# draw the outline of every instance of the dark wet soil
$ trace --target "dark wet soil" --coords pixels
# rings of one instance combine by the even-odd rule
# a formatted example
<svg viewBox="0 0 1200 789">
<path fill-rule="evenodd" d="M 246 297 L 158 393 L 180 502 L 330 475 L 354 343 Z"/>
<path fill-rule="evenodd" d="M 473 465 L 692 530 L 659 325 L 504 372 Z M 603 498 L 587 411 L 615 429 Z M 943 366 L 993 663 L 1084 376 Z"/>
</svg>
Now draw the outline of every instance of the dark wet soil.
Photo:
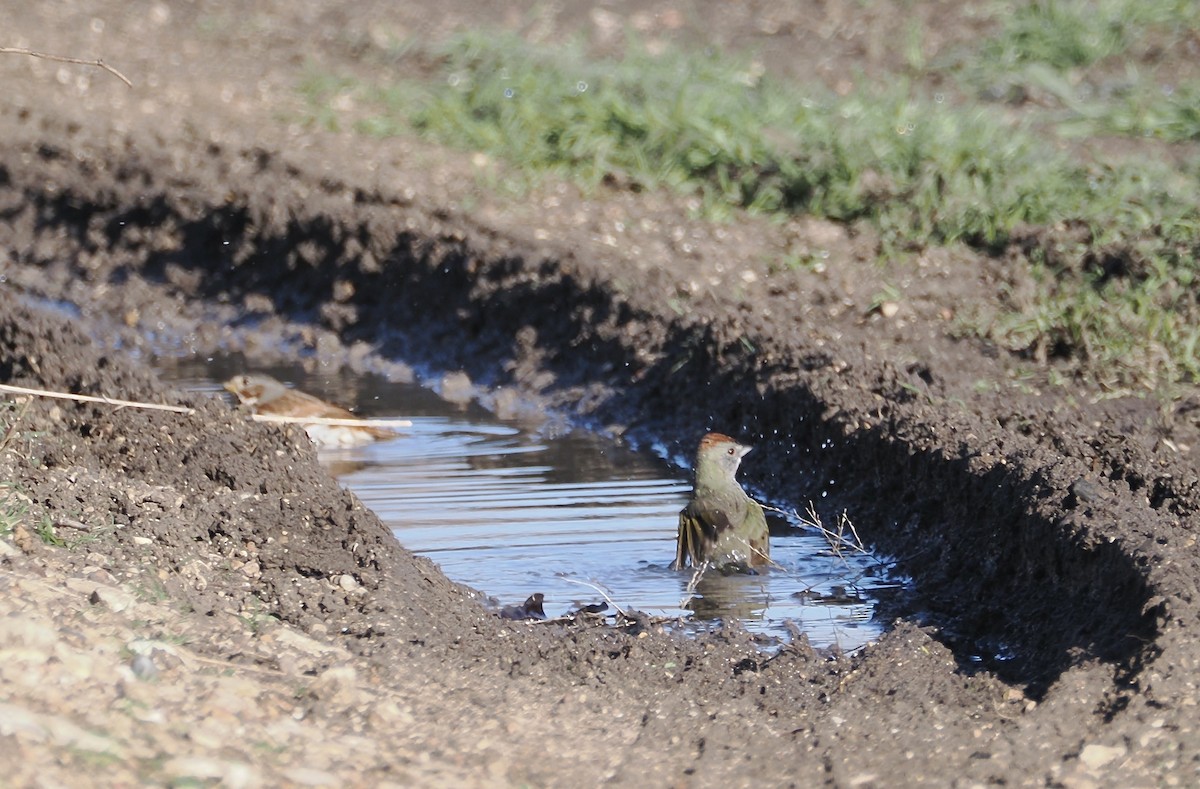
<svg viewBox="0 0 1200 789">
<path fill-rule="evenodd" d="M 1167 405 L 1048 385 L 1049 370 L 950 334 L 956 310 L 991 308 L 1001 265 L 955 249 L 880 268 L 869 232 L 804 219 L 782 226 L 700 223 L 677 198 L 613 191 L 586 198 L 570 187 L 549 184 L 519 203 L 480 190 L 470 157 L 409 140 L 371 141 L 305 128 L 291 90 L 305 64 L 371 69 L 371 30 L 443 33 L 493 4 L 441 3 L 434 23 L 424 5 L 310 3 L 258 5 L 252 15 L 217 4 L 135 7 L 103 2 L 16 12 L 12 45 L 103 56 L 136 80 L 133 92 L 106 74 L 36 61 L 4 60 L 10 92 L 0 109 L 0 382 L 194 406 L 192 416 L 37 399 L 24 412 L 4 466 L 41 512 L 110 523 L 88 548 L 130 578 L 152 567 L 166 594 L 199 617 L 253 604 L 272 617 L 345 646 L 382 684 L 420 676 L 432 758 L 483 772 L 496 763 L 467 746 L 482 720 L 499 720 L 505 767 L 485 773 L 494 783 L 675 785 L 1154 784 L 1197 781 L 1196 666 L 1200 656 L 1195 396 Z M 798 645 L 769 658 L 736 631 L 688 641 L 641 623 L 618 629 L 507 624 L 396 543 L 375 516 L 328 478 L 294 432 L 248 423 L 224 404 L 167 390 L 148 370 L 148 349 L 174 345 L 180 353 L 243 352 L 266 363 L 288 356 L 407 380 L 419 371 L 466 371 L 487 406 L 503 402 L 611 432 L 634 444 L 661 441 L 684 455 L 705 429 L 723 429 L 759 446 L 744 473 L 763 495 L 800 505 L 812 498 L 826 517 L 848 507 L 860 533 L 913 580 L 912 593 L 894 604 L 895 629 L 853 658 L 825 659 Z M 739 8 L 730 25 L 746 36 L 822 37 L 833 63 L 876 57 L 872 36 L 902 22 L 882 11 L 850 21 L 804 3 Z M 699 10 L 653 2 L 605 9 L 668 36 Z M 776 270 L 769 261 L 799 246 L 830 251 L 825 271 Z M 569 3 L 544 22 L 558 32 L 581 25 L 600 37 L 605 19 Z M 906 300 L 890 319 L 869 307 L 883 283 L 903 279 Z M 969 19 L 946 33 L 970 35 Z"/>
</svg>

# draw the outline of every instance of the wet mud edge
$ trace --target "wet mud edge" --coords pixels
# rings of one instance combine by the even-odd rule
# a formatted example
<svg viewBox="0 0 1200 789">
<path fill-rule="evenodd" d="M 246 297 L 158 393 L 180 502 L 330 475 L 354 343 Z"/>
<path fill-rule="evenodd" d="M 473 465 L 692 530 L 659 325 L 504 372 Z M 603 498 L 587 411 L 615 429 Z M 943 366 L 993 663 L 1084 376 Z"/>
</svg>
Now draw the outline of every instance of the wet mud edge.
<svg viewBox="0 0 1200 789">
<path fill-rule="evenodd" d="M 819 506 L 826 517 L 848 506 L 860 532 L 914 581 L 913 592 L 892 611 L 929 628 L 968 673 L 984 667 L 1039 700 L 1068 672 L 1077 670 L 1094 695 L 1097 719 L 1110 721 L 1140 691 L 1139 678 L 1171 644 L 1172 625 L 1196 614 L 1186 589 L 1197 577 L 1172 544 L 1181 522 L 1195 517 L 1196 486 L 1185 473 L 1163 468 L 1146 449 L 1085 417 L 1076 425 L 1033 405 L 1027 417 L 977 412 L 914 390 L 912 369 L 867 355 L 860 344 L 809 343 L 804 329 L 772 315 L 770 298 L 731 310 L 721 303 L 696 303 L 681 315 L 666 307 L 659 291 L 608 270 L 573 250 L 523 244 L 415 201 L 318 176 L 266 150 L 227 150 L 197 142 L 187 150 L 186 176 L 170 163 L 171 152 L 148 138 L 112 147 L 96 142 L 87 156 L 61 143 L 72 131 L 27 129 L 4 144 L 6 162 L 24 161 L 0 171 L 6 246 L 53 298 L 138 287 L 159 298 L 237 306 L 248 322 L 276 317 L 314 324 L 348 346 L 365 341 L 383 354 L 470 373 L 477 382 L 520 386 L 591 425 L 619 432 L 632 442 L 662 441 L 683 455 L 709 427 L 734 433 L 760 447 L 750 482 L 766 495 L 799 504 L 837 480 Z M 146 372 L 106 355 L 94 366 L 47 375 L 51 346 L 32 364 L 32 349 L 51 340 L 25 333 L 40 320 L 5 299 L 4 380 L 142 398 L 161 387 Z M 346 493 L 337 502 L 298 575 L 358 572 L 394 549 Z M 203 450 L 206 480 L 236 490 L 245 483 L 221 464 L 268 462 L 245 451 L 272 442 L 258 427 Z M 150 416 L 82 408 L 85 433 L 108 420 L 153 433 Z M 207 447 L 204 420 L 229 421 L 221 406 L 209 404 L 190 425 Z M 313 474 L 311 459 L 280 445 L 291 473 Z M 420 582 L 441 595 L 460 595 L 428 565 Z M 303 477 L 313 490 L 330 489 L 314 476 Z M 472 622 L 471 601 L 463 599 L 461 617 Z M 21 286 L 37 292 L 33 276 Z"/>
</svg>

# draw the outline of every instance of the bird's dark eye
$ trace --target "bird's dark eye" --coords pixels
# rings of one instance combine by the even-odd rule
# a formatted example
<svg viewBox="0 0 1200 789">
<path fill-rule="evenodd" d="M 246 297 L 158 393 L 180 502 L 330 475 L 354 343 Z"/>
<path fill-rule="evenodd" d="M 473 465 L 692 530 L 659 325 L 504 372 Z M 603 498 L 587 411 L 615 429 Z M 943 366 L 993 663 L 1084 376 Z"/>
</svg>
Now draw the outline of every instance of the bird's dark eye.
<svg viewBox="0 0 1200 789">
<path fill-rule="evenodd" d="M 731 447 L 727 450 L 727 453 L 731 456 L 735 454 L 735 448 Z"/>
</svg>

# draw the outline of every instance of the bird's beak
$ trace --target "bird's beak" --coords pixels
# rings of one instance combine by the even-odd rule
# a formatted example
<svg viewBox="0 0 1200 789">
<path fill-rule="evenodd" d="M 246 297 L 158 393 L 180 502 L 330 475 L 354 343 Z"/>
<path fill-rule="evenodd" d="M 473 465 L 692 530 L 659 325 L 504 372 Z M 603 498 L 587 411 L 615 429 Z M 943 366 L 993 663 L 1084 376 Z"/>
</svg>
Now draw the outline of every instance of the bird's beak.
<svg viewBox="0 0 1200 789">
<path fill-rule="evenodd" d="M 738 457 L 739 459 L 743 458 L 752 451 L 753 447 L 744 445 L 738 445 Z"/>
</svg>

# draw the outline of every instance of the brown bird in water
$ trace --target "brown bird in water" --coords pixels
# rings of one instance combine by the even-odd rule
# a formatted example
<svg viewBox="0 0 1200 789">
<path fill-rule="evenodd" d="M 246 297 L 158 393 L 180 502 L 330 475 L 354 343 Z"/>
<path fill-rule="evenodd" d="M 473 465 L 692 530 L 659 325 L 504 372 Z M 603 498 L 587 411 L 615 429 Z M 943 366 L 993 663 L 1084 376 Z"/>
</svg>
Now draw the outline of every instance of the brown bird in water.
<svg viewBox="0 0 1200 789">
<path fill-rule="evenodd" d="M 691 501 L 680 513 L 677 540 L 676 569 L 681 569 L 689 563 L 695 568 L 707 563 L 718 568 L 747 570 L 770 563 L 768 529 L 762 506 L 747 495 L 735 477 L 742 458 L 752 449 L 721 433 L 707 433 L 699 444 L 695 469 L 694 489 Z"/>
<path fill-rule="evenodd" d="M 292 389 L 270 376 L 254 374 L 236 376 L 225 382 L 223 387 L 260 415 L 285 417 L 296 420 L 302 425 L 312 441 L 320 448 L 328 449 L 361 446 L 377 440 L 397 437 L 395 431 L 369 425 L 330 425 L 304 422 L 303 418 L 332 419 L 362 421 L 360 417 L 345 409 L 298 390 Z"/>
</svg>

